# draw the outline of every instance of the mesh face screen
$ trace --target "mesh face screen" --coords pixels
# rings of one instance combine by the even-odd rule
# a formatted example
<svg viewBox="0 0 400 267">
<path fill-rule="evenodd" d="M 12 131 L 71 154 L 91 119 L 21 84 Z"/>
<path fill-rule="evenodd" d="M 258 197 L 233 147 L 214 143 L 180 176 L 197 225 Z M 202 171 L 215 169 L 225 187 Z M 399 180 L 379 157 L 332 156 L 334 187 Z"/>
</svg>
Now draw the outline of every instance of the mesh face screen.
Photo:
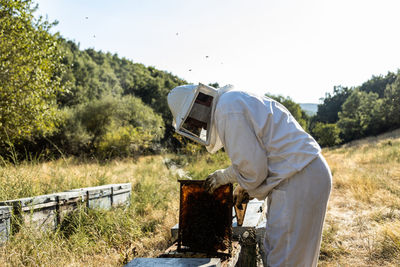
<svg viewBox="0 0 400 267">
<path fill-rule="evenodd" d="M 181 130 L 187 134 L 191 135 L 204 141 L 206 141 L 207 135 L 207 131 L 209 130 L 209 126 L 211 118 L 213 96 L 207 95 L 203 93 L 199 92 L 196 98 L 190 111 L 188 116 L 184 122 Z"/>
<path fill-rule="evenodd" d="M 198 103 L 208 107 L 211 107 L 212 102 L 213 98 L 212 96 L 204 94 L 204 93 L 199 92 L 199 93 L 195 101 L 195 103 Z"/>
</svg>

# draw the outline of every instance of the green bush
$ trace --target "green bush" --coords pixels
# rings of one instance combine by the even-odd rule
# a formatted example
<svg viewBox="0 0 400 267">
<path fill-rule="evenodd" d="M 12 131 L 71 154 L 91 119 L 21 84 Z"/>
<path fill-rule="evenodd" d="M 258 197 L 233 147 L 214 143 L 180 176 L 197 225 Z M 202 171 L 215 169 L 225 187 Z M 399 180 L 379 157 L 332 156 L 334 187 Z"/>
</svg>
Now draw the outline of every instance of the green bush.
<svg viewBox="0 0 400 267">
<path fill-rule="evenodd" d="M 96 147 L 96 151 L 97 155 L 101 158 L 109 158 L 125 156 L 133 156 L 141 153 L 147 149 L 151 147 L 154 136 L 148 131 L 143 130 L 141 127 L 134 127 L 130 125 L 118 127 L 114 130 L 109 130 L 101 139 L 98 143 Z"/>
<path fill-rule="evenodd" d="M 341 140 L 339 136 L 340 134 L 340 130 L 337 126 L 336 124 L 323 123 L 319 122 L 318 121 L 313 129 L 313 134 L 316 139 L 321 146 L 324 147 L 334 146 L 335 145 L 340 144 Z"/>
<path fill-rule="evenodd" d="M 110 96 L 106 96 L 102 98 L 85 104 L 63 109 L 63 113 L 64 123 L 61 129 L 61 133 L 62 146 L 67 153 L 78 155 L 87 154 L 98 156 L 102 158 L 126 156 L 134 155 L 142 152 L 147 149 L 154 149 L 158 141 L 163 137 L 164 131 L 164 124 L 161 116 L 155 113 L 151 108 L 147 106 L 139 99 L 132 96 L 116 97 Z"/>
<path fill-rule="evenodd" d="M 342 105 L 342 110 L 339 114 L 339 120 L 337 124 L 341 131 L 342 137 L 345 141 L 349 141 L 371 135 L 377 135 L 385 129 L 384 120 L 385 108 L 383 105 L 383 100 L 378 98 L 378 94 L 373 92 L 367 93 L 358 89 L 355 89 Z"/>
</svg>

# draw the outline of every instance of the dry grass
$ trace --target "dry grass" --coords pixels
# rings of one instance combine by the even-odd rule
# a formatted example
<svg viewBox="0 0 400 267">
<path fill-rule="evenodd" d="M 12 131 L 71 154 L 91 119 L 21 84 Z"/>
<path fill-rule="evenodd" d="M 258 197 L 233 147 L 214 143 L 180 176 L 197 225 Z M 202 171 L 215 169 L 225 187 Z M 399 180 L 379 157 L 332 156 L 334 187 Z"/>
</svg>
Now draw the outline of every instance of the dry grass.
<svg viewBox="0 0 400 267">
<path fill-rule="evenodd" d="M 320 266 L 400 266 L 400 130 L 382 136 L 355 142 L 342 147 L 323 151 L 333 173 L 333 189 L 329 204 L 324 231 L 324 237 L 321 252 Z"/>
<path fill-rule="evenodd" d="M 223 152 L 215 155 L 205 154 L 197 154 L 190 157 L 171 155 L 142 157 L 136 161 L 128 160 L 113 161 L 103 164 L 92 162 L 82 163 L 72 159 L 54 161 L 42 163 L 22 163 L 16 166 L 8 165 L 0 168 L 0 199 L 2 200 L 56 192 L 68 189 L 106 184 L 131 182 L 133 186 L 132 204 L 129 208 L 106 211 L 79 212 L 73 215 L 67 225 L 55 233 L 41 234 L 25 228 L 16 235 L 4 246 L 0 248 L 0 266 L 120 266 L 135 257 L 157 256 L 170 245 L 170 229 L 178 220 L 178 177 L 164 165 L 164 159 L 168 158 L 187 171 L 189 175 L 195 179 L 203 179 L 211 172 L 218 168 L 226 167 L 230 162 Z M 319 266 L 400 266 L 400 130 L 380 137 L 367 139 L 323 152 L 332 169 L 334 182 L 324 229 Z"/>
<path fill-rule="evenodd" d="M 68 189 L 112 183 L 122 183 L 131 182 L 133 186 L 131 205 L 127 208 L 120 208 L 109 211 L 92 211 L 88 213 L 81 211 L 73 215 L 63 228 L 54 233 L 39 233 L 31 229 L 24 228 L 0 249 L 0 266 L 115 266 L 122 265 L 136 256 L 155 256 L 165 250 L 171 242 L 170 237 L 170 228 L 177 222 L 178 212 L 178 183 L 163 162 L 163 156 L 142 157 L 138 161 L 127 160 L 113 161 L 106 164 L 100 164 L 93 162 L 79 163 L 72 159 L 41 163 L 23 163 L 16 166 L 11 165 L 3 166 L 0 170 L 0 199 L 4 200 L 62 191 Z"/>
</svg>

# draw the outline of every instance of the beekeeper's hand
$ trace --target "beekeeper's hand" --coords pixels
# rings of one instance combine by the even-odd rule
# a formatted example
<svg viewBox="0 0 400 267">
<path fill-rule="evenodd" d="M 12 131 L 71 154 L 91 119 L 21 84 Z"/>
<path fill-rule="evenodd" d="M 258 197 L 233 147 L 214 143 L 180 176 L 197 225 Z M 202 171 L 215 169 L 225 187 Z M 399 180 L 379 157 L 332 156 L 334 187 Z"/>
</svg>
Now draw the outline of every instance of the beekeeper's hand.
<svg viewBox="0 0 400 267">
<path fill-rule="evenodd" d="M 242 210 L 243 209 L 242 204 L 247 204 L 251 198 L 250 197 L 247 191 L 243 189 L 240 185 L 237 185 L 233 193 L 233 204 L 240 210 Z"/>
<path fill-rule="evenodd" d="M 232 166 L 229 167 L 225 169 L 221 169 L 217 170 L 209 175 L 206 179 L 205 186 L 206 190 L 210 192 L 211 193 L 215 191 L 215 189 L 222 185 L 223 185 L 236 182 L 236 176 L 235 174 Z"/>
</svg>

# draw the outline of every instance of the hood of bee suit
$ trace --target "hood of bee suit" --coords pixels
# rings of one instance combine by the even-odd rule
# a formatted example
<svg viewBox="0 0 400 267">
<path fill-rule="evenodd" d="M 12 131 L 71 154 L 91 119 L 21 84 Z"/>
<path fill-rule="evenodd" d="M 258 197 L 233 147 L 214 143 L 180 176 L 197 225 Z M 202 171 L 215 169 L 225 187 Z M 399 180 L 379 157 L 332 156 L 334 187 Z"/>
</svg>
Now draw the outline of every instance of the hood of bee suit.
<svg viewBox="0 0 400 267">
<path fill-rule="evenodd" d="M 184 85 L 174 88 L 168 95 L 168 104 L 170 109 L 173 116 L 173 126 L 178 133 L 182 134 L 177 127 L 179 127 L 182 123 L 182 121 L 185 117 L 190 111 L 189 110 L 196 95 L 196 90 L 198 89 L 198 85 Z M 192 139 L 204 145 L 205 145 L 208 152 L 212 153 L 216 152 L 223 147 L 223 145 L 216 129 L 215 120 L 213 115 L 210 119 L 210 124 L 209 129 L 210 133 L 209 137 L 208 144 L 203 143 L 198 140 Z M 216 106 L 219 97 L 224 93 L 230 91 L 234 89 L 232 85 L 228 85 L 217 89 L 217 97 L 213 103 L 214 107 Z"/>
</svg>

